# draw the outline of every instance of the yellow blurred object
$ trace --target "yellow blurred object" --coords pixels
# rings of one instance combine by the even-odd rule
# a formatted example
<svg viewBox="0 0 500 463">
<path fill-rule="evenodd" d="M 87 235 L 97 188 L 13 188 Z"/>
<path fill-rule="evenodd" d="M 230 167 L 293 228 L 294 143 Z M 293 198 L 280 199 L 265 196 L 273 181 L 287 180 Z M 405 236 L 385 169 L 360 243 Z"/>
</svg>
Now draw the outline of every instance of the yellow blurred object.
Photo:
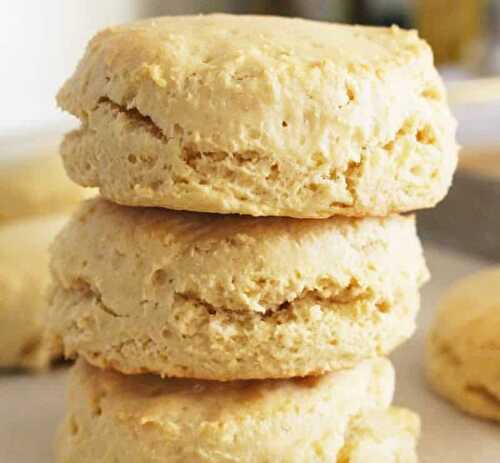
<svg viewBox="0 0 500 463">
<path fill-rule="evenodd" d="M 433 49 L 436 63 L 440 64 L 460 61 L 469 54 L 471 49 L 479 40 L 482 34 L 481 27 L 481 15 L 486 4 L 484 0 L 418 0 L 417 5 L 417 21 L 420 34 L 429 42 Z"/>
<path fill-rule="evenodd" d="M 52 360 L 59 357 L 59 352 L 53 352 L 44 337 L 45 324 L 48 314 L 48 305 L 46 299 L 46 290 L 50 283 L 48 246 L 67 220 L 66 214 L 55 214 L 0 224 L 0 369 L 9 368 L 26 368 L 32 370 L 42 370 L 48 367 Z"/>
</svg>

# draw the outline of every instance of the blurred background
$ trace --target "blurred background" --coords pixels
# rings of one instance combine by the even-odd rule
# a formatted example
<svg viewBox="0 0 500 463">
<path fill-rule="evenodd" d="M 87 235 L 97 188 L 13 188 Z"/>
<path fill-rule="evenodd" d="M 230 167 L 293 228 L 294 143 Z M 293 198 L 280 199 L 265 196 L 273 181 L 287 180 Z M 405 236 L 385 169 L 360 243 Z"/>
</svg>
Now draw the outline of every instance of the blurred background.
<svg viewBox="0 0 500 463">
<path fill-rule="evenodd" d="M 448 86 L 452 108 L 459 122 L 458 139 L 463 146 L 461 167 L 452 193 L 439 208 L 422 214 L 421 226 L 424 237 L 479 253 L 491 259 L 500 259 L 500 186 L 500 79 L 500 34 L 500 0 L 214 0 L 52 0 L 46 3 L 34 0 L 0 1 L 0 14 L 3 20 L 0 32 L 0 46 L 3 57 L 0 75 L 0 87 L 2 91 L 2 108 L 0 112 L 0 160 L 14 157 L 31 156 L 34 151 L 55 150 L 57 136 L 77 123 L 56 108 L 54 98 L 56 91 L 73 70 L 89 38 L 98 30 L 107 26 L 149 16 L 216 12 L 271 14 L 298 16 L 320 20 L 379 25 L 397 24 L 406 28 L 416 28 L 434 49 L 436 62 Z"/>
</svg>

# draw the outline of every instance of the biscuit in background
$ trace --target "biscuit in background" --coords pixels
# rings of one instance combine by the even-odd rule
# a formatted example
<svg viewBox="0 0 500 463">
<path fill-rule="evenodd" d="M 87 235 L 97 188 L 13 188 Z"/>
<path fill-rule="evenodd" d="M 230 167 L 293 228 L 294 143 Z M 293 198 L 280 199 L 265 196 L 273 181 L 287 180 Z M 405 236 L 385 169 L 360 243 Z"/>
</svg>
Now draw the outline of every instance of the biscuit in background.
<svg viewBox="0 0 500 463">
<path fill-rule="evenodd" d="M 73 183 L 66 175 L 59 156 L 54 154 L 34 157 L 17 161 L 3 161 L 0 165 L 0 224 L 11 220 L 53 213 L 59 213 L 69 211 L 84 198 L 92 195 L 93 191 L 84 189 Z"/>
<path fill-rule="evenodd" d="M 0 225 L 0 368 L 14 368 L 43 369 L 49 365 L 53 356 L 44 338 L 47 309 L 46 292 L 50 280 L 48 247 L 67 219 L 65 215 L 53 215 L 23 220 Z"/>
<path fill-rule="evenodd" d="M 461 409 L 473 415 L 500 421 L 500 266 L 479 272 L 460 281 L 451 288 L 440 303 L 435 324 L 428 338 L 426 365 L 429 382 L 438 393 L 452 402 Z"/>
</svg>

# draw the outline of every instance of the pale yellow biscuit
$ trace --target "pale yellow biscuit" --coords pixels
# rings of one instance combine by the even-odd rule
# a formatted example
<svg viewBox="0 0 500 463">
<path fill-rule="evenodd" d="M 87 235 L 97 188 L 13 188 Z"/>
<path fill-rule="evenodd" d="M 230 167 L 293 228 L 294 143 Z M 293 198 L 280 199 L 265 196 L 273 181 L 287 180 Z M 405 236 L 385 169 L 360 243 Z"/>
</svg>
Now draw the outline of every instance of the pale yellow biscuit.
<svg viewBox="0 0 500 463">
<path fill-rule="evenodd" d="M 168 376 L 223 380 L 301 376 L 352 366 L 364 358 L 386 354 L 412 334 L 419 303 L 418 288 L 428 276 L 412 217 L 394 216 L 382 219 L 360 219 L 338 218 L 299 221 L 285 218 L 259 218 L 176 212 L 160 209 L 124 207 L 99 199 L 86 202 L 56 241 L 52 250 L 52 267 L 54 282 L 50 327 L 56 345 L 63 345 L 67 356 L 81 354 L 93 365 L 115 368 L 126 373 L 153 372 Z"/>
<path fill-rule="evenodd" d="M 414 31 L 333 24 L 286 18 L 219 15 L 158 18 L 104 30 L 92 40 L 73 77 L 68 80 L 57 97 L 61 107 L 79 117 L 83 127 L 67 136 L 61 149 L 68 175 L 81 185 L 99 187 L 103 196 L 126 205 L 160 206 L 172 209 L 267 216 L 326 217 L 334 214 L 355 216 L 380 215 L 434 206 L 447 192 L 456 162 L 455 123 L 448 109 L 443 85 L 433 65 L 431 49 Z"/>
<path fill-rule="evenodd" d="M 49 261 L 48 247 L 57 232 L 61 229 L 66 218 L 62 216 L 48 216 L 37 219 L 31 219 L 7 224 L 0 226 L 0 368 L 12 368 L 17 367 L 40 368 L 47 366 L 51 359 L 48 345 L 44 341 L 44 329 L 47 313 L 46 292 L 50 278 L 48 265 Z"/>
<path fill-rule="evenodd" d="M 101 463 L 128 461 L 136 463 L 156 462 L 185 463 L 334 462 L 361 462 L 408 463 L 416 460 L 398 458 L 405 453 L 411 439 L 414 449 L 418 426 L 414 417 L 400 418 L 401 413 L 387 408 L 392 400 L 394 381 L 392 366 L 386 359 L 376 359 L 359 364 L 353 369 L 314 378 L 285 380 L 241 381 L 227 383 L 159 378 L 151 375 L 127 376 L 94 368 L 80 360 L 74 368 L 69 385 L 68 411 L 57 438 L 57 463 L 75 463 L 97 461 Z M 384 454 L 388 459 L 360 460 L 369 447 L 375 456 Z"/>
<path fill-rule="evenodd" d="M 37 216 L 49 213 L 58 213 L 70 210 L 85 197 L 89 197 L 93 193 L 74 184 L 66 174 L 58 155 L 36 157 L 21 161 L 3 163 L 0 167 L 0 223 L 15 219 Z"/>
<path fill-rule="evenodd" d="M 428 339 L 427 359 L 426 363 L 428 379 L 435 390 L 463 410 L 471 414 L 500 421 L 500 267 L 483 271 L 466 278 L 451 288 L 440 304 L 435 325 Z"/>
</svg>

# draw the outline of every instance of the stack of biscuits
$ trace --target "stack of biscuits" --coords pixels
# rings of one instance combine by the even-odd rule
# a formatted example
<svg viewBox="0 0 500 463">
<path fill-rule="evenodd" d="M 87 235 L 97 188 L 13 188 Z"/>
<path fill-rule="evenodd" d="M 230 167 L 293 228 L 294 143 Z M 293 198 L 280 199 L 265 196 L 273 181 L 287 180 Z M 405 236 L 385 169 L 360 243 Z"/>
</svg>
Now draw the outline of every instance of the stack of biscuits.
<svg viewBox="0 0 500 463">
<path fill-rule="evenodd" d="M 102 197 L 85 202 L 53 244 L 50 337 L 53 348 L 78 359 L 70 379 L 67 415 L 58 436 L 57 462 L 173 462 L 184 463 L 287 462 L 414 463 L 419 423 L 413 412 L 391 406 L 394 386 L 393 365 L 384 357 L 413 334 L 419 303 L 419 289 L 428 276 L 413 216 L 398 214 L 435 205 L 447 192 L 456 163 L 455 124 L 447 107 L 444 89 L 434 68 L 431 50 L 413 31 L 340 25 L 274 17 L 212 15 L 158 18 L 105 30 L 94 37 L 77 69 L 58 95 L 59 105 L 81 119 L 81 128 L 67 135 L 60 151 L 69 176 L 80 185 L 99 188 Z"/>
</svg>

